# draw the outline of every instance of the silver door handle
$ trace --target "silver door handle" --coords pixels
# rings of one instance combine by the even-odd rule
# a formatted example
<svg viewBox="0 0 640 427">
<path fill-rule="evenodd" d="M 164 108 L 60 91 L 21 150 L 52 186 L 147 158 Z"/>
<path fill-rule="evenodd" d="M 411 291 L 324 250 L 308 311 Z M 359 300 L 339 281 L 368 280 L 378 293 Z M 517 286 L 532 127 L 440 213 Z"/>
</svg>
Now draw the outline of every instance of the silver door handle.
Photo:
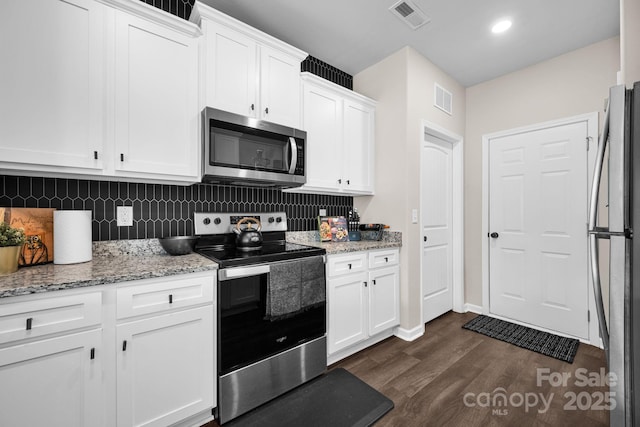
<svg viewBox="0 0 640 427">
<path fill-rule="evenodd" d="M 218 276 L 220 281 L 230 280 L 244 277 L 255 276 L 268 273 L 270 272 L 270 265 L 258 265 L 260 266 L 248 267 L 237 267 L 222 269 L 218 270 Z"/>
<path fill-rule="evenodd" d="M 600 277 L 599 261 L 597 241 L 599 237 L 595 234 L 589 234 L 589 253 L 592 276 L 592 283 L 594 292 L 596 308 L 598 317 L 599 327 L 607 361 L 609 356 L 609 334 L 605 316 Z"/>
<path fill-rule="evenodd" d="M 598 148 L 594 171 L 593 179 L 592 183 L 589 216 L 588 230 L 595 230 L 597 221 L 599 192 L 606 147 L 609 134 L 609 102 L 608 100 L 604 118 L 603 129 L 598 142 Z"/>
<path fill-rule="evenodd" d="M 294 174 L 297 164 L 298 154 L 297 145 L 294 137 L 289 137 L 291 160 L 289 169 L 288 173 L 290 174 Z"/>
</svg>

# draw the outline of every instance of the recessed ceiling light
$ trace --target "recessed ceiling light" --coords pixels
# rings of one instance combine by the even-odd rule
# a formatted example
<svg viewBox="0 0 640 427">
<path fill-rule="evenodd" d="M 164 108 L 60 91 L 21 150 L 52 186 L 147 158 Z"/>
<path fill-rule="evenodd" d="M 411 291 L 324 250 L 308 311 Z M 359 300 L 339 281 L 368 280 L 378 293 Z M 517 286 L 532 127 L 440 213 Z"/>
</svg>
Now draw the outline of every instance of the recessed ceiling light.
<svg viewBox="0 0 640 427">
<path fill-rule="evenodd" d="M 507 30 L 511 27 L 512 23 L 510 20 L 506 19 L 498 22 L 493 26 L 491 31 L 494 33 L 501 33 Z"/>
</svg>

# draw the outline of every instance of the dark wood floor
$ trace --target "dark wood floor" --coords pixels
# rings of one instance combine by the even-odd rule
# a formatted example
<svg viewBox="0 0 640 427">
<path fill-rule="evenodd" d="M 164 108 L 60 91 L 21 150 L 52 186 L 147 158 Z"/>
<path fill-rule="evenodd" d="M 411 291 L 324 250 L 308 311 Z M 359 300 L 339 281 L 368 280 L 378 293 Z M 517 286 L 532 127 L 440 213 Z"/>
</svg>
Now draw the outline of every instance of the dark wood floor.
<svg viewBox="0 0 640 427">
<path fill-rule="evenodd" d="M 608 426 L 609 412 L 605 409 L 607 402 L 603 400 L 608 387 L 594 384 L 600 378 L 600 369 L 606 366 L 603 350 L 580 343 L 573 365 L 460 328 L 463 324 L 474 317 L 473 313 L 461 314 L 450 312 L 427 324 L 424 336 L 410 343 L 393 337 L 337 363 L 329 368 L 343 367 L 393 400 L 396 407 L 377 423 L 375 427 L 392 426 L 597 426 Z M 540 377 L 545 369 L 551 380 L 558 380 L 558 384 Z M 207 427 L 218 426 L 212 422 Z"/>
</svg>

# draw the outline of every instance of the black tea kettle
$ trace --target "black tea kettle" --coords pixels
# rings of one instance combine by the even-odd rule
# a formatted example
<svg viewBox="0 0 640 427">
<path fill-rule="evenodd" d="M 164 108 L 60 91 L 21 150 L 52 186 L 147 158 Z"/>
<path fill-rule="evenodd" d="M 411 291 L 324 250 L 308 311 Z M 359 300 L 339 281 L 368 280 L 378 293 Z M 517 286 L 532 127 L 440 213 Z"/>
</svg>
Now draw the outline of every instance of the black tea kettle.
<svg viewBox="0 0 640 427">
<path fill-rule="evenodd" d="M 236 227 L 232 230 L 237 234 L 236 239 L 236 248 L 239 250 L 244 251 L 261 250 L 263 240 L 261 232 L 261 223 L 257 218 L 249 217 L 244 217 L 236 223 Z M 242 224 L 246 224 L 246 228 L 241 228 Z"/>
</svg>

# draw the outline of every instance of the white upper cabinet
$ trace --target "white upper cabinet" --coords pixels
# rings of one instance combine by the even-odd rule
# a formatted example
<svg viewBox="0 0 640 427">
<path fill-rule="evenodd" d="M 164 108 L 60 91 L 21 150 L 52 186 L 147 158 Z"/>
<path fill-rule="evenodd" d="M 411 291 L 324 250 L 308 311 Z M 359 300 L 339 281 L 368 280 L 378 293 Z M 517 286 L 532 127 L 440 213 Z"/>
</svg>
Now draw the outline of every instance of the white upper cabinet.
<svg viewBox="0 0 640 427">
<path fill-rule="evenodd" d="M 3 18 L 0 27 L 0 56 L 2 60 L 0 71 L 0 160 L 4 166 L 29 170 L 46 170 L 50 166 L 80 168 L 89 173 L 103 168 L 104 144 L 105 66 L 105 5 L 91 0 L 24 0 L 3 2 L 2 10 Z"/>
<path fill-rule="evenodd" d="M 260 101 L 260 117 L 264 120 L 289 126 L 300 129 L 301 103 L 300 65 L 306 54 L 302 59 L 266 46 L 260 46 L 260 53 L 260 77 Z"/>
<path fill-rule="evenodd" d="M 198 37 L 201 33 L 197 26 L 138 1 L 110 0 L 27 0 L 3 4 L 3 24 L 0 28 L 0 37 L 7 42 L 0 45 L 3 62 L 0 72 L 0 169 L 14 173 L 68 175 L 98 178 L 128 178 L 150 180 L 193 182 L 199 181 L 199 158 L 200 146 L 198 88 Z"/>
<path fill-rule="evenodd" d="M 175 176 L 177 180 L 197 181 L 199 173 L 198 90 L 198 44 L 194 37 L 132 15 L 119 11 L 116 16 L 115 39 L 115 124 L 114 167 L 117 175 L 147 177 L 151 174 Z"/>
<path fill-rule="evenodd" d="M 300 64 L 308 54 L 301 51 L 201 3 L 196 3 L 190 21 L 199 23 L 204 34 L 203 66 L 201 83 L 204 97 L 201 107 L 207 106 L 296 128 L 301 128 Z"/>
<path fill-rule="evenodd" d="M 307 131 L 306 185 L 289 191 L 296 192 L 344 194 L 349 195 L 370 195 L 374 193 L 374 149 L 375 101 L 341 87 L 309 73 L 303 73 L 303 129 Z"/>
<path fill-rule="evenodd" d="M 257 60 L 256 55 L 257 43 L 249 37 L 220 25 L 203 20 L 202 27 L 206 35 L 205 60 L 206 72 L 202 82 L 206 89 L 205 106 L 211 106 L 223 110 L 255 118 L 257 113 L 256 107 L 257 99 L 257 79 L 255 74 L 257 69 Z"/>
</svg>

